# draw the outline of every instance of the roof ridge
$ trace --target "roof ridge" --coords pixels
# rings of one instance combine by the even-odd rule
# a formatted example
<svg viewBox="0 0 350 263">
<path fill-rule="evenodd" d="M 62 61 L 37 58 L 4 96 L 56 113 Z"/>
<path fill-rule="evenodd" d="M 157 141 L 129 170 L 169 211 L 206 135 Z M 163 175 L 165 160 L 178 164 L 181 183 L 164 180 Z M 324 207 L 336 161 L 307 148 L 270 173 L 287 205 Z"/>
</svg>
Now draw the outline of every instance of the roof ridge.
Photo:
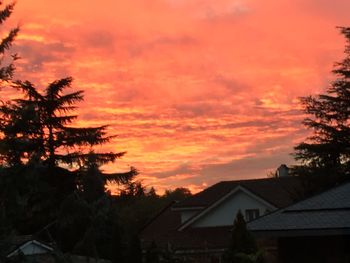
<svg viewBox="0 0 350 263">
<path fill-rule="evenodd" d="M 177 203 L 177 201 L 172 201 L 170 202 L 165 206 L 157 213 L 152 217 L 139 229 L 138 233 L 140 233 L 149 225 L 164 212 L 168 209 L 172 207 L 173 205 Z"/>
<path fill-rule="evenodd" d="M 244 179 L 234 180 L 225 180 L 218 182 L 221 183 L 240 182 L 258 181 L 262 181 L 277 180 L 283 180 L 287 178 L 294 178 L 297 176 L 287 176 L 283 177 L 269 177 L 253 178 Z M 216 185 L 215 183 L 213 186 Z"/>
<path fill-rule="evenodd" d="M 286 183 L 297 180 L 297 176 L 289 176 L 287 177 L 274 177 L 256 178 L 244 179 L 240 180 L 222 181 L 212 185 L 207 188 L 184 200 L 174 205 L 174 207 L 182 208 L 187 207 L 207 206 L 211 204 L 211 203 L 227 193 L 238 186 L 241 186 L 252 192 L 256 195 L 266 200 L 266 197 L 260 194 L 255 188 L 257 187 L 262 188 L 260 187 L 266 184 L 273 185 L 280 185 L 282 186 Z M 216 195 L 215 200 L 211 200 L 208 203 L 208 196 L 212 195 Z M 287 187 L 283 187 L 285 192 L 290 192 L 289 194 L 291 195 L 293 191 Z M 272 200 L 268 200 L 275 205 L 280 206 L 279 203 L 272 202 Z M 217 192 L 221 189 L 220 193 Z"/>
<path fill-rule="evenodd" d="M 335 208 L 318 208 L 312 209 L 314 208 L 302 209 L 292 209 L 284 210 L 283 213 L 287 213 L 304 212 L 311 212 L 328 211 L 346 211 L 350 210 L 350 207 L 346 206 L 347 207 Z"/>
</svg>

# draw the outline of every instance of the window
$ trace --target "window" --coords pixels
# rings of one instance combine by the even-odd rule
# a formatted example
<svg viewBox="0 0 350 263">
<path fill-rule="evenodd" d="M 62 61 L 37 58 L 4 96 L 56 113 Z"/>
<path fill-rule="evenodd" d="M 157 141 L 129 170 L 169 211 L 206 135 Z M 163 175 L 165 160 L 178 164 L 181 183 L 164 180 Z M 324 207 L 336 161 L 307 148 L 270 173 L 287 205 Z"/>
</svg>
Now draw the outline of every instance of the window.
<svg viewBox="0 0 350 263">
<path fill-rule="evenodd" d="M 259 217 L 259 209 L 246 209 L 245 212 L 245 218 L 247 222 L 248 222 L 255 219 Z"/>
</svg>

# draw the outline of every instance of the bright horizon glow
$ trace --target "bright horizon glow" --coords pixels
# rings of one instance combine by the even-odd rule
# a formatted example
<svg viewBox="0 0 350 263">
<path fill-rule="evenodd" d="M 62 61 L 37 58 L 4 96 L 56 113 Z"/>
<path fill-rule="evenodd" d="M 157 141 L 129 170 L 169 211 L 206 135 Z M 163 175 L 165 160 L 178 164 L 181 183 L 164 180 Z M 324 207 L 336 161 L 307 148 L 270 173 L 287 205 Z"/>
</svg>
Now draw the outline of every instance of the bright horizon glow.
<svg viewBox="0 0 350 263">
<path fill-rule="evenodd" d="M 214 0 L 139 0 L 121 1 L 105 0 L 98 5 L 93 0 L 57 1 L 31 0 L 19 0 L 9 24 L 15 25 L 19 22 L 21 31 L 12 50 L 22 57 L 18 62 L 17 78 L 33 82 L 36 86 L 44 87 L 51 81 L 71 75 L 75 80 L 73 84 L 75 90 L 85 90 L 85 101 L 80 104 L 78 125 L 94 125 L 110 124 L 109 132 L 119 136 L 112 142 L 99 150 L 128 151 L 124 158 L 112 165 L 103 168 L 107 171 L 124 171 L 133 166 L 140 170 L 140 178 L 146 186 L 153 186 L 159 191 L 170 188 L 187 187 L 196 192 L 218 181 L 264 177 L 283 163 L 291 166 L 294 162 L 292 156 L 293 146 L 304 139 L 308 133 L 301 124 L 302 116 L 298 102 L 299 97 L 323 92 L 333 77 L 331 72 L 333 64 L 341 59 L 345 42 L 335 26 L 349 26 L 350 0 L 338 0 L 334 2 L 323 0 Z M 13 96 L 12 91 L 2 90 L 2 97 Z"/>
</svg>

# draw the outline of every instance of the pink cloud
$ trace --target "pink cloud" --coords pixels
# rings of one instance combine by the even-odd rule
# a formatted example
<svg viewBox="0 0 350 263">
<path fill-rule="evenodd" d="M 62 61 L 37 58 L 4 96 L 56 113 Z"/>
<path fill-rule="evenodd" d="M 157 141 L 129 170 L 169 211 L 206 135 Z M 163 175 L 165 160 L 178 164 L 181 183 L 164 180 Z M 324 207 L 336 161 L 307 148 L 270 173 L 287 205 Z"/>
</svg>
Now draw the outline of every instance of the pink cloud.
<svg viewBox="0 0 350 263">
<path fill-rule="evenodd" d="M 322 92 L 332 77 L 330 73 L 333 63 L 341 58 L 343 45 L 342 38 L 334 27 L 349 23 L 346 11 L 350 8 L 350 1 L 342 0 L 330 6 L 329 1 L 253 0 L 192 0 L 118 1 L 108 0 L 99 5 L 91 0 L 62 1 L 24 0 L 18 2 L 12 21 L 20 21 L 23 29 L 14 49 L 24 58 L 18 63 L 18 78 L 31 80 L 42 87 L 54 79 L 72 75 L 75 79 L 75 88 L 85 90 L 85 102 L 81 103 L 79 125 L 111 124 L 110 132 L 119 135 L 116 141 L 105 147 L 111 150 L 128 151 L 126 157 L 116 164 L 104 169 L 126 169 L 130 164 L 139 168 L 146 184 L 153 184 L 161 189 L 187 185 L 197 190 L 218 180 L 258 177 L 264 177 L 267 170 L 276 168 L 281 162 L 290 163 L 294 144 L 303 139 L 306 133 L 300 123 L 303 117 L 299 110 L 298 97 Z M 160 177 L 165 174 L 172 174 L 167 180 Z"/>
</svg>

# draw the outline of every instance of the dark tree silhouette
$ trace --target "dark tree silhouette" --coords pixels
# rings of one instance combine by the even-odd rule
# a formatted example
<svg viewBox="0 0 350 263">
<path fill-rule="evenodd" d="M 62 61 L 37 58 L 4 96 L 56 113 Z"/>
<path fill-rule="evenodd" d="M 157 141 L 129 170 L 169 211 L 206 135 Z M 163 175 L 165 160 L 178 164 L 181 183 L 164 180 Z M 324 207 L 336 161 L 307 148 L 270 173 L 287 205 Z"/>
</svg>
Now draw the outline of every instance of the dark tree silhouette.
<svg viewBox="0 0 350 263">
<path fill-rule="evenodd" d="M 119 152 L 95 153 L 91 147 L 109 142 L 115 136 L 107 136 L 107 126 L 91 127 L 74 127 L 70 126 L 77 116 L 69 113 L 76 109 L 76 103 L 83 100 L 83 91 L 78 91 L 70 93 L 64 93 L 65 89 L 71 87 L 72 81 L 70 77 L 51 82 L 42 94 L 35 88 L 33 84 L 27 81 L 23 82 L 17 80 L 17 87 L 24 92 L 24 98 L 13 100 L 0 107 L 1 122 L 0 131 L 4 134 L 0 140 L 0 156 L 5 165 L 9 166 L 27 164 L 32 162 L 41 163 L 52 168 L 58 165 L 66 164 L 76 168 L 82 168 L 87 166 L 92 163 L 98 166 L 114 161 L 123 156 L 126 152 Z M 129 173 L 119 174 L 110 174 L 105 176 L 106 180 L 126 181 L 136 174 L 136 169 L 131 169 Z"/>
<path fill-rule="evenodd" d="M 0 89 L 6 86 L 11 86 L 12 82 L 13 73 L 15 69 L 13 62 L 18 58 L 17 55 L 12 55 L 12 59 L 8 59 L 9 55 L 7 53 L 19 31 L 19 26 L 10 30 L 6 35 L 0 42 Z M 0 10 L 0 26 L 12 15 L 14 8 L 15 4 L 14 2 L 6 6 Z M 4 152 L 6 147 L 0 144 L 0 152 Z M 2 126 L 4 121 L 1 117 L 0 120 L 0 126 Z M 4 63 L 4 61 L 8 61 L 8 63 Z M 0 6 L 3 4 L 0 2 Z M 11 143 L 10 139 L 8 143 Z"/>
<path fill-rule="evenodd" d="M 107 136 L 107 126 L 91 127 L 77 127 L 71 126 L 78 116 L 73 114 L 77 103 L 83 100 L 83 91 L 67 92 L 73 81 L 70 77 L 52 81 L 42 93 L 29 81 L 12 81 L 15 68 L 13 62 L 19 57 L 15 55 L 6 57 L 7 52 L 19 30 L 15 27 L 0 42 L 0 88 L 17 88 L 23 96 L 9 101 L 1 101 L 0 110 L 0 251 L 3 246 L 4 237 L 8 238 L 13 233 L 17 234 L 49 233 L 50 242 L 55 242 L 65 252 L 78 252 L 84 255 L 112 259 L 114 263 L 122 261 L 124 241 L 122 243 L 119 211 L 114 198 L 106 191 L 105 186 L 107 182 L 127 184 L 137 175 L 137 170 L 133 167 L 125 173 L 103 173 L 100 169 L 101 165 L 115 161 L 123 156 L 126 152 L 114 152 L 98 153 L 94 151 L 94 146 L 109 142 L 114 136 Z M 0 26 L 13 13 L 14 2 L 0 11 Z"/>
<path fill-rule="evenodd" d="M 6 35 L 0 40 L 0 90 L 6 86 L 11 86 L 12 79 L 15 68 L 13 62 L 18 58 L 17 55 L 9 55 L 8 52 L 19 31 L 19 27 L 15 27 L 8 32 L 2 34 Z M 8 212 L 14 215 L 18 212 L 13 209 L 10 211 L 6 211 L 4 203 L 0 200 L 0 241 L 4 237 L 8 237 L 12 231 L 12 220 L 7 216 Z M 3 7 L 3 4 L 1 0 L 0 5 L 1 8 L 0 13 L 0 27 L 6 22 L 13 12 L 14 10 L 15 3 L 13 2 Z M 0 180 L 0 187 L 4 184 L 3 180 Z M 0 176 L 3 172 L 0 166 Z M 9 194 L 15 195 L 15 193 L 9 191 Z M 0 117 L 0 127 L 2 124 L 2 120 Z M 0 152 L 3 150 L 0 144 Z M 0 99 L 0 103 L 2 103 L 1 98 Z M 10 189 L 6 189 L 7 191 Z"/>
<path fill-rule="evenodd" d="M 15 69 L 13 62 L 14 60 L 18 59 L 17 55 L 15 54 L 16 55 L 11 55 L 11 58 L 6 60 L 10 62 L 9 63 L 5 65 L 1 64 L 0 71 L 0 88 L 3 86 L 8 84 L 8 81 L 12 80 L 13 74 L 13 73 Z M 19 31 L 19 27 L 18 27 L 11 29 L 7 34 L 0 42 L 0 53 L 1 61 L 5 61 L 6 51 L 8 51 L 12 44 Z M 0 25 L 1 25 L 10 17 L 13 12 L 15 4 L 14 1 L 13 3 L 6 5 L 5 8 L 0 10 Z M 2 2 L 0 2 L 0 7 L 2 4 Z"/>
<path fill-rule="evenodd" d="M 78 91 L 70 93 L 64 93 L 65 89 L 71 87 L 73 79 L 70 77 L 51 82 L 42 94 L 35 88 L 33 84 L 27 81 L 23 82 L 17 81 L 18 88 L 24 92 L 24 98 L 12 101 L 12 104 L 3 106 L 2 112 L 11 112 L 6 120 L 9 124 L 15 116 L 19 114 L 22 131 L 17 131 L 16 138 L 20 132 L 26 139 L 30 139 L 36 147 L 32 147 L 32 152 L 22 153 L 21 158 L 28 156 L 29 160 L 34 157 L 49 164 L 52 167 L 60 163 L 64 163 L 73 166 L 81 166 L 86 162 L 90 155 L 91 147 L 109 142 L 113 136 L 106 136 L 106 130 L 107 126 L 91 127 L 74 127 L 70 126 L 77 116 L 70 113 L 76 109 L 76 103 L 83 100 L 83 91 Z M 107 153 L 95 154 L 95 162 L 101 165 L 110 162 L 112 162 L 126 154 L 123 151 L 118 153 Z M 34 131 L 28 136 L 28 129 L 24 128 L 32 129 Z M 83 152 L 83 148 L 88 149 L 88 152 Z M 23 127 L 23 123 L 27 124 L 27 127 Z M 67 153 L 62 154 L 63 151 Z"/>
<path fill-rule="evenodd" d="M 190 190 L 188 188 L 180 187 L 173 190 L 166 190 L 164 194 L 164 198 L 170 203 L 172 201 L 181 201 L 191 196 L 192 195 Z"/>
<path fill-rule="evenodd" d="M 78 117 L 70 113 L 76 108 L 76 103 L 83 99 L 83 91 L 64 93 L 65 89 L 71 86 L 72 78 L 66 78 L 52 82 L 42 94 L 29 82 L 16 81 L 18 88 L 23 91 L 24 96 L 19 99 L 15 99 L 3 104 L 0 108 L 0 157 L 2 164 L 0 171 L 0 183 L 1 189 L 0 196 L 7 209 L 14 211 L 12 221 L 17 229 L 21 228 L 20 232 L 27 233 L 33 232 L 56 218 L 61 204 L 68 196 L 75 192 L 90 204 L 95 202 L 106 195 L 105 186 L 107 182 L 128 183 L 137 175 L 137 170 L 132 167 L 129 172 L 104 174 L 99 168 L 102 164 L 114 161 L 123 156 L 125 152 L 113 153 L 97 153 L 93 151 L 93 146 L 107 142 L 114 136 L 107 136 L 106 130 L 108 126 L 92 127 L 73 127 L 69 125 Z M 25 199 L 14 206 L 13 201 L 21 199 Z M 67 170 L 67 164 L 71 166 L 71 170 Z M 25 208 L 28 212 L 23 211 Z"/>
<path fill-rule="evenodd" d="M 246 223 L 242 214 L 241 211 L 239 211 L 234 221 L 231 238 L 230 248 L 233 252 L 234 253 L 246 253 L 248 254 L 253 253 L 257 251 L 257 246 L 253 237 L 251 233 L 247 231 Z"/>
<path fill-rule="evenodd" d="M 234 221 L 232 231 L 229 247 L 224 255 L 224 261 L 232 263 L 260 263 L 264 262 L 263 251 L 259 250 L 253 235 L 247 230 L 246 223 L 242 214 L 241 211 L 239 211 Z"/>
<path fill-rule="evenodd" d="M 332 72 L 336 76 L 336 80 L 332 82 L 327 89 L 325 94 L 314 96 L 303 97 L 301 101 L 304 108 L 304 112 L 310 116 L 304 119 L 303 124 L 313 131 L 313 135 L 306 140 L 295 147 L 295 159 L 302 163 L 294 168 L 294 172 L 299 175 L 313 176 L 317 174 L 318 176 L 322 175 L 334 178 L 349 175 L 350 167 L 350 27 L 341 27 L 340 30 L 346 39 L 345 52 L 345 57 L 340 62 L 336 63 Z"/>
</svg>

